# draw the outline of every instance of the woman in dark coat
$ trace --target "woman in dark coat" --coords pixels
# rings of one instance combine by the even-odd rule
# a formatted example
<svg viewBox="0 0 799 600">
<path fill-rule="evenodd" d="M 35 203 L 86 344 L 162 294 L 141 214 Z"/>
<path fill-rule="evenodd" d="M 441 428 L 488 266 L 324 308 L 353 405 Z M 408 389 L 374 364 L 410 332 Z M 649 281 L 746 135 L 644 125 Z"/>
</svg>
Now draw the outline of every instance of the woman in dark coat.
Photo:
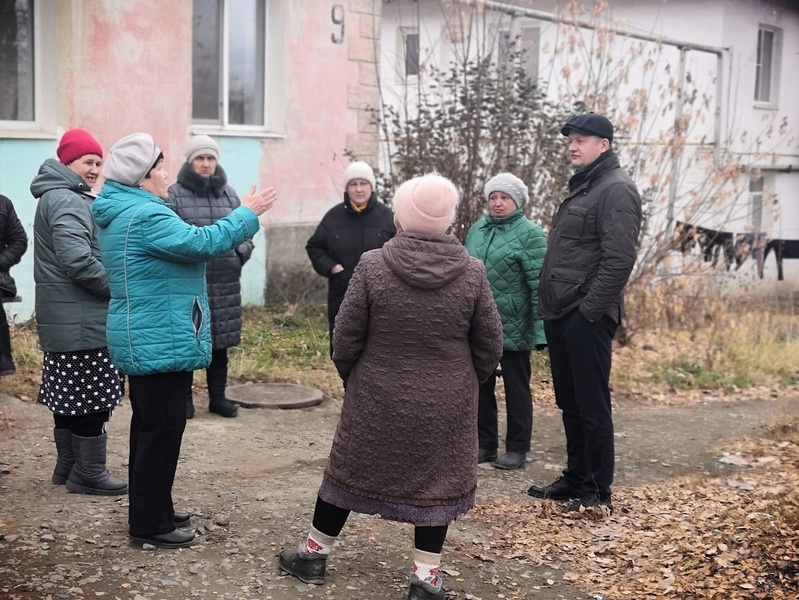
<svg viewBox="0 0 799 600">
<path fill-rule="evenodd" d="M 11 267 L 20 262 L 21 258 L 27 249 L 28 238 L 10 199 L 0 194 L 0 376 L 11 375 L 16 372 L 12 351 L 9 326 L 2 302 L 4 296 L 15 297 L 16 286 L 9 272 Z"/>
<path fill-rule="evenodd" d="M 356 265 L 364 252 L 379 248 L 396 233 L 391 209 L 377 200 L 375 189 L 376 179 L 369 164 L 358 161 L 349 165 L 344 174 L 344 201 L 328 211 L 307 243 L 306 250 L 316 272 L 328 279 L 328 313 L 331 355 L 332 349 L 334 322 Z"/>
<path fill-rule="evenodd" d="M 346 390 L 341 416 L 318 497 L 311 532 L 297 551 L 283 550 L 279 556 L 280 568 L 307 583 L 322 584 L 327 557 L 351 510 L 415 525 L 414 564 L 408 599 L 443 599 L 444 593 L 438 568 L 448 524 L 474 505 L 477 482 L 477 412 L 478 384 L 492 373 L 502 353 L 502 326 L 482 263 L 471 256 L 455 237 L 443 235 L 454 218 L 458 195 L 451 182 L 434 174 L 407 181 L 394 197 L 398 235 L 380 249 L 365 253 L 358 264 L 336 321 L 333 358 Z M 385 597 L 376 589 L 374 597 Z"/>
<path fill-rule="evenodd" d="M 225 417 L 236 417 L 239 409 L 225 397 L 228 369 L 228 349 L 240 344 L 242 323 L 241 287 L 240 280 L 243 265 L 249 260 L 255 245 L 249 239 L 224 255 L 206 263 L 206 276 L 211 317 L 211 327 L 213 348 L 211 364 L 206 368 L 207 384 L 209 396 L 209 411 Z M 177 182 L 169 187 L 169 201 L 180 217 L 189 224 L 199 227 L 210 225 L 229 214 L 242 203 L 234 189 L 228 185 L 226 173 L 218 163 L 219 147 L 215 140 L 205 135 L 197 135 L 189 140 L 185 153 L 186 162 L 181 168 L 177 177 Z M 193 418 L 195 410 L 190 388 L 187 403 L 187 418 Z"/>
</svg>

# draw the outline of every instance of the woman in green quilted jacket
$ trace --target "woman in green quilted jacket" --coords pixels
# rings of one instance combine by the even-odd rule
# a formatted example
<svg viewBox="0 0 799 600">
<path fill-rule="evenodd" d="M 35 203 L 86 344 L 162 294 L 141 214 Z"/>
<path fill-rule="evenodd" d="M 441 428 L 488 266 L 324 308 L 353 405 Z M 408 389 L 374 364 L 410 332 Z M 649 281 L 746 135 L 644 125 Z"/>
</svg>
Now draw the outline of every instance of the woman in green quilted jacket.
<svg viewBox="0 0 799 600">
<path fill-rule="evenodd" d="M 532 430 L 532 396 L 530 388 L 531 370 L 530 356 L 533 348 L 543 349 L 546 345 L 542 322 L 537 319 L 538 286 L 540 273 L 546 248 L 546 237 L 542 229 L 524 215 L 522 208 L 528 200 L 527 187 L 521 179 L 509 173 L 500 173 L 485 183 L 484 192 L 488 205 L 488 215 L 473 225 L 467 236 L 466 245 L 468 252 L 485 264 L 490 285 L 503 325 L 504 341 L 500 369 L 480 385 L 478 412 L 479 462 L 490 462 L 496 468 L 508 470 L 524 467 L 530 449 Z M 504 383 L 507 414 L 507 429 L 504 454 L 498 458 L 498 425 L 495 386 L 500 370 Z"/>
</svg>

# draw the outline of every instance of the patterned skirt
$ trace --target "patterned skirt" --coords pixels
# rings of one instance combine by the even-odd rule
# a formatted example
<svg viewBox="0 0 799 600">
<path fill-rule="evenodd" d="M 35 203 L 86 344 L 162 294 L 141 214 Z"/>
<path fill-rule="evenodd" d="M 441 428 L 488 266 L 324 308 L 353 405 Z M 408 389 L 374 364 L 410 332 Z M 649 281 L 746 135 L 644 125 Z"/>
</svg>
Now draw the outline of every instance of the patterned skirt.
<svg viewBox="0 0 799 600">
<path fill-rule="evenodd" d="M 112 363 L 107 348 L 64 352 L 44 352 L 42 378 L 37 403 L 47 406 L 53 413 L 65 416 L 77 416 L 114 409 L 120 403 L 121 397 L 120 375 Z"/>
</svg>

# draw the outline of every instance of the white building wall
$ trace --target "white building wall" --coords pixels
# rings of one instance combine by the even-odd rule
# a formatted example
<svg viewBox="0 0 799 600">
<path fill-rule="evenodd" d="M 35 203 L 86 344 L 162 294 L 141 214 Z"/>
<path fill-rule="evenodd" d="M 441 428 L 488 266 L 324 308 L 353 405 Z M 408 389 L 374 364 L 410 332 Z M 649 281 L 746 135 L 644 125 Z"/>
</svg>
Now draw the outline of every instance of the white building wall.
<svg viewBox="0 0 799 600">
<path fill-rule="evenodd" d="M 734 181 L 721 189 L 710 176 L 709 163 L 713 160 L 717 135 L 723 156 L 734 156 L 737 163 L 772 169 L 766 179 L 774 186 L 769 192 L 779 203 L 765 205 L 761 227 L 770 237 L 799 240 L 799 102 L 799 82 L 794 66 L 799 55 L 799 8 L 788 8 L 788 3 L 750 0 L 614 0 L 603 17 L 606 26 L 725 50 L 721 66 L 715 54 L 690 49 L 685 56 L 685 90 L 695 93 L 695 102 L 683 105 L 688 121 L 685 152 L 679 164 L 676 194 L 671 188 L 672 165 L 661 155 L 674 136 L 680 51 L 676 47 L 615 36 L 601 56 L 611 56 L 611 64 L 598 64 L 596 49 L 607 38 L 590 29 L 581 30 L 579 38 L 561 24 L 525 17 L 512 22 L 511 15 L 437 0 L 394 0 L 384 5 L 381 82 L 384 99 L 413 109 L 417 79 L 398 76 L 396 65 L 402 63 L 402 29 L 419 31 L 421 64 L 446 69 L 451 60 L 477 48 L 494 47 L 498 31 L 529 26 L 540 26 L 539 78 L 551 97 L 558 98 L 569 92 L 573 94 L 585 79 L 609 79 L 601 73 L 622 67 L 609 91 L 610 98 L 598 100 L 597 107 L 616 106 L 617 147 L 623 164 L 631 164 L 634 153 L 649 156 L 635 175 L 642 191 L 651 189 L 654 202 L 650 227 L 652 234 L 666 230 L 667 216 L 720 230 L 739 232 L 752 231 L 748 174 L 739 170 Z M 772 25 L 783 30 L 778 100 L 773 107 L 756 106 L 754 96 L 758 24 Z M 785 282 L 777 282 L 773 255 L 767 262 L 761 289 L 799 290 L 799 260 L 784 261 Z M 566 2 L 528 2 L 535 11 L 554 12 Z M 735 279 L 756 276 L 754 261 L 747 261 L 739 271 L 731 271 Z M 647 95 L 648 118 L 641 120 L 641 109 L 629 100 L 643 93 Z M 593 87 L 584 92 L 590 98 Z"/>
</svg>

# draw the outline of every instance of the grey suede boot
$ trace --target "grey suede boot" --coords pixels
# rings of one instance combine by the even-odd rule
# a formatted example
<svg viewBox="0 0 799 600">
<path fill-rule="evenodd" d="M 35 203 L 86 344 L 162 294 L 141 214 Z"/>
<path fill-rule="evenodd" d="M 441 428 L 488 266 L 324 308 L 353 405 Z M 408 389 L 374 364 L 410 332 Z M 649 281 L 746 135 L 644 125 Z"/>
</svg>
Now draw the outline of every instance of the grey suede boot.
<svg viewBox="0 0 799 600">
<path fill-rule="evenodd" d="M 208 391 L 210 400 L 209 407 L 209 411 L 220 415 L 227 418 L 232 418 L 237 416 L 239 408 L 225 397 L 228 369 L 226 368 L 209 368 L 206 370 Z"/>
<path fill-rule="evenodd" d="M 67 479 L 66 488 L 68 492 L 98 495 L 121 495 L 127 493 L 128 487 L 126 482 L 111 475 L 106 468 L 106 455 L 107 433 L 94 437 L 71 436 L 75 463 Z"/>
<path fill-rule="evenodd" d="M 67 481 L 68 477 L 75 462 L 72 446 L 71 433 L 70 429 L 54 428 L 54 436 L 57 452 L 57 462 L 52 477 L 52 483 L 58 485 L 64 485 Z"/>
</svg>

